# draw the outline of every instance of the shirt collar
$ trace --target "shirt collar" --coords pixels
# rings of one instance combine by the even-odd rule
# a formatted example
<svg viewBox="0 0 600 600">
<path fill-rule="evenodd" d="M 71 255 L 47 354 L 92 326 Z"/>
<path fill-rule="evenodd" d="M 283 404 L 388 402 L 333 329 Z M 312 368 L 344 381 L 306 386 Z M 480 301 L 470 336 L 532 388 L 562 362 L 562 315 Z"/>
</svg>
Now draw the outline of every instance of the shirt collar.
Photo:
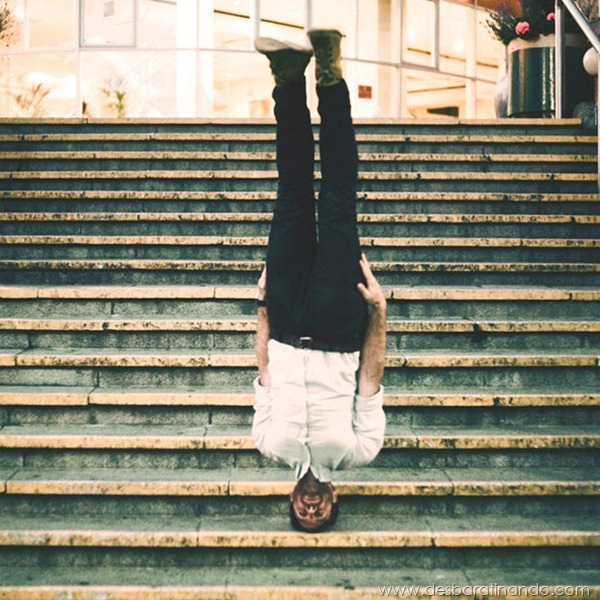
<svg viewBox="0 0 600 600">
<path fill-rule="evenodd" d="M 323 465 L 311 463 L 309 452 L 305 460 L 298 464 L 296 468 L 296 479 L 299 480 L 308 472 L 309 468 L 317 479 L 322 482 L 331 482 L 332 478 L 332 470 Z"/>
</svg>

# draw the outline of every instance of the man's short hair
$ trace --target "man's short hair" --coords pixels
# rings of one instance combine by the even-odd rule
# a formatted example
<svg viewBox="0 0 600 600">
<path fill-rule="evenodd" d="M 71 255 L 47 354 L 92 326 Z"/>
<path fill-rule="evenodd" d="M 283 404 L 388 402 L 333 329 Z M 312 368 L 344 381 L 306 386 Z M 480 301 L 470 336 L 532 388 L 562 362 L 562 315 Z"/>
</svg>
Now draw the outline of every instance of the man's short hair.
<svg viewBox="0 0 600 600">
<path fill-rule="evenodd" d="M 339 510 L 338 501 L 332 503 L 331 512 L 329 518 L 316 528 L 307 529 L 302 525 L 295 512 L 293 503 L 291 500 L 289 504 L 290 521 L 293 528 L 298 531 L 312 533 L 318 533 L 323 532 L 334 526 L 337 521 Z"/>
</svg>

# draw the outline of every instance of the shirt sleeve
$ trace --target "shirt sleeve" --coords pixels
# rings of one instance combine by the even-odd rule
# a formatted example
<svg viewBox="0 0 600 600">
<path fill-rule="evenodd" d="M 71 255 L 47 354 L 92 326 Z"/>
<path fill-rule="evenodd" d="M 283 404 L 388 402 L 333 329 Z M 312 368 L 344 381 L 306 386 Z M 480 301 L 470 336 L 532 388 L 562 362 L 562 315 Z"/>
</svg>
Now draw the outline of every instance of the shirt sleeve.
<svg viewBox="0 0 600 600">
<path fill-rule="evenodd" d="M 260 385 L 258 377 L 254 382 L 255 396 L 254 416 L 252 430 L 252 438 L 256 447 L 265 457 L 285 463 L 294 469 L 297 475 L 305 473 L 310 463 L 310 455 L 303 436 L 297 427 L 292 421 L 273 418 L 273 401 L 270 389 Z"/>
<path fill-rule="evenodd" d="M 255 445 L 260 452 L 265 454 L 264 449 L 266 445 L 266 438 L 271 424 L 272 406 L 270 388 L 261 385 L 258 376 L 254 382 L 254 393 L 255 397 L 254 414 L 252 429 L 252 438 Z"/>
<path fill-rule="evenodd" d="M 356 440 L 353 451 L 347 455 L 343 463 L 343 468 L 351 468 L 365 465 L 369 463 L 377 456 L 383 445 L 386 421 L 383 405 L 384 388 L 381 386 L 375 395 L 368 397 L 357 394 L 355 398 L 353 420 L 353 428 Z"/>
</svg>

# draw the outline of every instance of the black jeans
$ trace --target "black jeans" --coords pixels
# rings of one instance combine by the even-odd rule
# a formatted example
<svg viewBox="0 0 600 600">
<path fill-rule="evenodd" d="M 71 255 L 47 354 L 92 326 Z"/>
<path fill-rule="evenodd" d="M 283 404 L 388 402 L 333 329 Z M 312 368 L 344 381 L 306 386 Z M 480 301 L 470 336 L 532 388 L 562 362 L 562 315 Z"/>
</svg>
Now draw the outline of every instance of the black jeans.
<svg viewBox="0 0 600 600">
<path fill-rule="evenodd" d="M 351 116 L 349 93 L 344 80 L 334 86 L 317 88 L 319 98 L 321 171 L 322 175 L 318 206 L 318 230 L 315 216 L 314 171 L 314 145 L 304 79 L 296 85 L 273 90 L 277 125 L 277 163 L 279 174 L 278 196 L 272 222 L 267 253 L 267 283 L 268 313 L 272 337 L 279 340 L 283 335 L 310 336 L 322 343 L 353 351 L 361 348 L 367 321 L 367 306 L 356 285 L 364 279 L 359 265 L 360 249 L 356 218 L 356 188 L 358 165 L 357 149 Z"/>
</svg>

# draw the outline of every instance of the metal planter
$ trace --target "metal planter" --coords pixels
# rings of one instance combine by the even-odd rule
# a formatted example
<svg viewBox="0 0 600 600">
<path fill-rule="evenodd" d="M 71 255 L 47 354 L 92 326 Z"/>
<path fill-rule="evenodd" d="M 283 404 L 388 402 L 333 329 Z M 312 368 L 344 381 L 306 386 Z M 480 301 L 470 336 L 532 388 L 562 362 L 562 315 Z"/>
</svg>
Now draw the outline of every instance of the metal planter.
<svg viewBox="0 0 600 600">
<path fill-rule="evenodd" d="M 513 40 L 508 46 L 508 74 L 509 78 L 508 101 L 508 117 L 553 117 L 555 108 L 554 86 L 555 80 L 555 35 L 540 36 L 536 41 L 528 41 L 520 39 Z M 566 38 L 565 61 L 566 59 L 565 110 L 567 115 L 571 115 L 576 105 L 581 102 L 593 99 L 594 95 L 593 79 L 584 71 L 582 60 L 588 46 L 583 36 L 568 34 Z"/>
</svg>

